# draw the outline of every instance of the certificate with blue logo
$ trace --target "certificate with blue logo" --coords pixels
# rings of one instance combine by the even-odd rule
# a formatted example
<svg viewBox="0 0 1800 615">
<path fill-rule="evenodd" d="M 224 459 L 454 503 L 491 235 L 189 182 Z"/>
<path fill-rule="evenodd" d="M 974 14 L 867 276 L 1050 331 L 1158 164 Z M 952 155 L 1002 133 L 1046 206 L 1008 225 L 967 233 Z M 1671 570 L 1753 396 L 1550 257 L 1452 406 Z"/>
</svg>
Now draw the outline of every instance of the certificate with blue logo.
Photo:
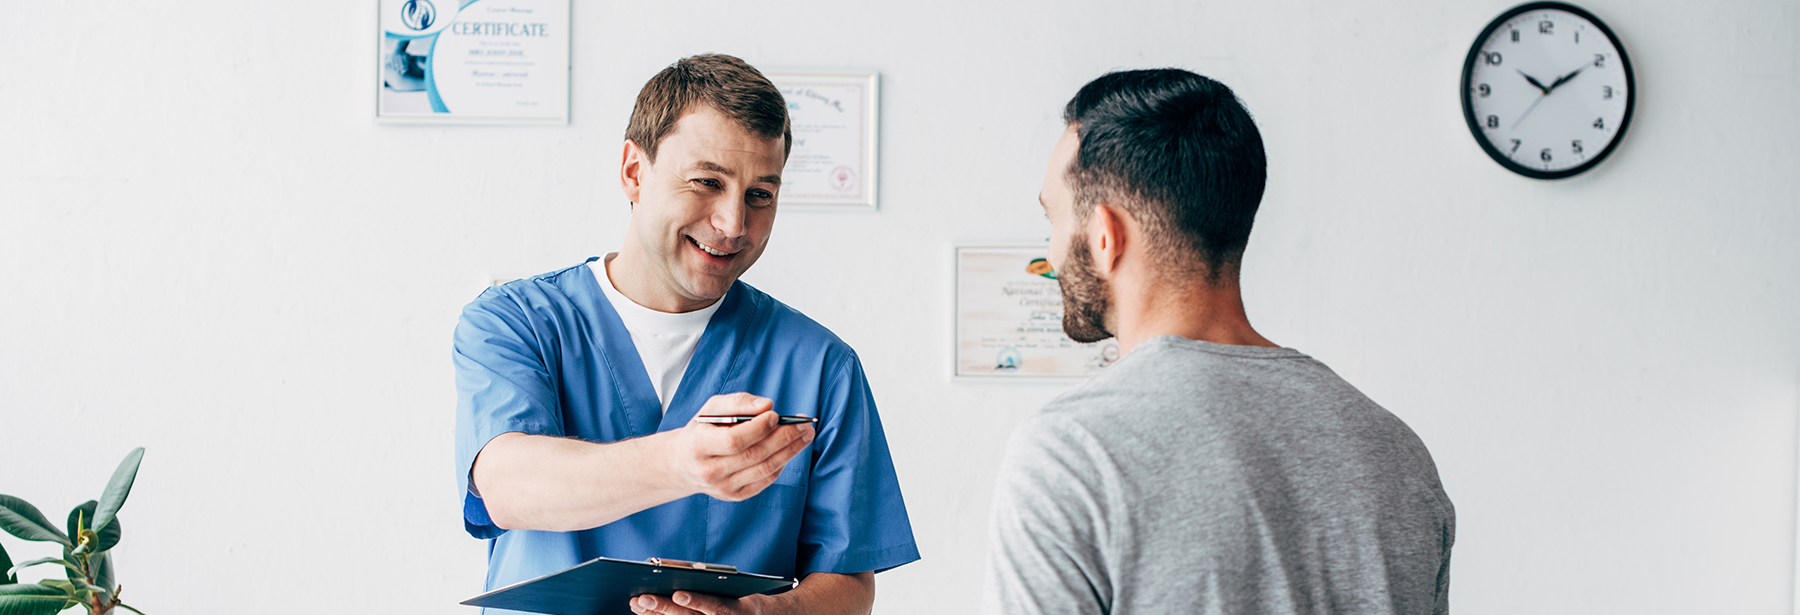
<svg viewBox="0 0 1800 615">
<path fill-rule="evenodd" d="M 377 119 L 386 122 L 441 123 L 567 123 L 568 113 L 569 52 L 569 0 L 379 0 L 380 43 L 378 47 Z"/>
</svg>

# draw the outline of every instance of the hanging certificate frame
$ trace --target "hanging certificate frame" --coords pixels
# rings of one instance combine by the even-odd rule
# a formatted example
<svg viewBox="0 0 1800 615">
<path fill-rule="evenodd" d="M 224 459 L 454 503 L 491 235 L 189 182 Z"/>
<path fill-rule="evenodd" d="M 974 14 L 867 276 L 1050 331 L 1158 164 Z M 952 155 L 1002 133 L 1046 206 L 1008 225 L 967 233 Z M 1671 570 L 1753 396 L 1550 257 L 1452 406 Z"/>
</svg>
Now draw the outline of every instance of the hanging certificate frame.
<svg viewBox="0 0 1800 615">
<path fill-rule="evenodd" d="M 569 78 L 570 0 L 378 0 L 377 63 L 375 90 L 376 121 L 383 123 L 566 125 L 569 107 Z"/>
<path fill-rule="evenodd" d="M 1047 242 L 987 242 L 957 245 L 955 257 L 955 336 L 954 377 L 960 379 L 1080 379 L 1093 375 L 1119 359 L 1120 353 L 1116 338 L 1093 343 L 1078 343 L 1067 337 L 1062 328 L 1064 306 L 1060 286 L 1047 259 Z"/>
<path fill-rule="evenodd" d="M 823 70 L 772 70 L 765 73 L 787 101 L 794 141 L 784 171 L 779 203 L 783 209 L 869 211 L 876 209 L 878 189 L 879 75 L 875 71 Z"/>
</svg>

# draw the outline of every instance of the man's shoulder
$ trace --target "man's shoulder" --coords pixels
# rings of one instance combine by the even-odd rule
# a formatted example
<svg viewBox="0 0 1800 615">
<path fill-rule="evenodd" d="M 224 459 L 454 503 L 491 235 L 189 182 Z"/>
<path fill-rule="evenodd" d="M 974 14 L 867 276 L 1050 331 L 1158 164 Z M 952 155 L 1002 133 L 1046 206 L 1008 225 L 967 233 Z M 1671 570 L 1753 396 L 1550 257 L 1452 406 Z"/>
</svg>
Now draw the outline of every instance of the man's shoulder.
<svg viewBox="0 0 1800 615">
<path fill-rule="evenodd" d="M 1052 399 L 1033 417 L 1047 428 L 1060 431 L 1063 438 L 1078 437 L 1094 442 L 1144 436 L 1161 439 L 1171 424 L 1210 435 L 1205 441 L 1217 441 L 1266 419 L 1263 407 L 1322 395 L 1353 404 L 1368 403 L 1366 398 L 1348 399 L 1344 394 L 1356 392 L 1321 363 L 1292 348 L 1235 347 L 1201 342 L 1158 338 L 1146 343 L 1075 388 Z"/>
<path fill-rule="evenodd" d="M 525 303 L 541 303 L 547 301 L 568 301 L 572 295 L 580 294 L 578 289 L 590 282 L 582 276 L 592 276 L 585 263 L 493 285 L 484 290 L 469 305 L 502 302 Z"/>
<path fill-rule="evenodd" d="M 583 263 L 557 270 L 492 285 L 485 289 L 464 307 L 464 317 L 479 313 L 514 314 L 522 316 L 533 312 L 556 311 L 580 312 L 590 308 L 585 298 L 594 295 L 597 288 L 587 267 Z"/>
</svg>

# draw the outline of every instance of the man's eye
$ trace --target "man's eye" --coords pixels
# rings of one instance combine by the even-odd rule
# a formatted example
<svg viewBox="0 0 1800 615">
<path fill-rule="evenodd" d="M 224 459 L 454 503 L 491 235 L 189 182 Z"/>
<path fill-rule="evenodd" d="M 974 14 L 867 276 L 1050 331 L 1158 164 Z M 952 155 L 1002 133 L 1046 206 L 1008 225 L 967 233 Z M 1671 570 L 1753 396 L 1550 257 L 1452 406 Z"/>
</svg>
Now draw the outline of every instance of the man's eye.
<svg viewBox="0 0 1800 615">
<path fill-rule="evenodd" d="M 766 205 L 772 203 L 774 199 L 774 194 L 764 190 L 754 190 L 748 193 L 749 200 L 752 204 L 759 205 Z"/>
<path fill-rule="evenodd" d="M 694 181 L 711 188 L 718 188 L 722 186 L 719 181 L 715 179 L 705 178 L 695 179 Z"/>
</svg>

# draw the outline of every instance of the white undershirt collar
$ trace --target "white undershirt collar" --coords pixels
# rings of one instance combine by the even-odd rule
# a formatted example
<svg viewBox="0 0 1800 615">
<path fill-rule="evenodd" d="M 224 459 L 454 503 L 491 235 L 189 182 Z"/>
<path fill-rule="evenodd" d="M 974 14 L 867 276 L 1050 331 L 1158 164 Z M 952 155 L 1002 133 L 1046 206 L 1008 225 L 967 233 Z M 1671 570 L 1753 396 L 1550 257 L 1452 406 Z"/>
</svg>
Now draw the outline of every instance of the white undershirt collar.
<svg viewBox="0 0 1800 615">
<path fill-rule="evenodd" d="M 647 308 L 626 297 L 612 283 L 605 264 L 616 257 L 618 253 L 613 253 L 588 263 L 590 270 L 629 333 L 665 412 L 676 391 L 692 357 L 698 341 L 712 317 L 723 303 L 723 298 L 704 308 L 690 312 L 673 314 Z"/>
</svg>

